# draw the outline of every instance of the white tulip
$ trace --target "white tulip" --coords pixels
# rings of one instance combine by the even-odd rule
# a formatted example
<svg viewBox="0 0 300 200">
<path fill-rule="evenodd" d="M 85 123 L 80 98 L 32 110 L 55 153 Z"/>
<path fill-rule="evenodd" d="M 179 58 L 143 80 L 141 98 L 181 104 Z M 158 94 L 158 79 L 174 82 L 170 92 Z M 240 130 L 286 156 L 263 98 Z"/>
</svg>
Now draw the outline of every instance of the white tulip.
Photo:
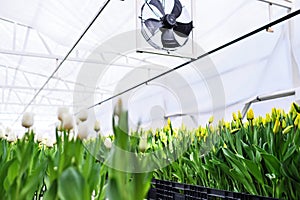
<svg viewBox="0 0 300 200">
<path fill-rule="evenodd" d="M 74 125 L 74 121 L 73 116 L 69 113 L 64 113 L 62 116 L 62 121 L 63 129 L 68 130 L 69 130 L 73 129 Z"/>
<path fill-rule="evenodd" d="M 43 134 L 39 133 L 36 133 L 35 131 L 35 137 L 36 141 L 41 142 L 45 139 L 46 139 Z"/>
<path fill-rule="evenodd" d="M 79 125 L 81 122 L 82 121 L 78 118 L 76 118 L 76 125 Z"/>
<path fill-rule="evenodd" d="M 15 142 L 17 139 L 15 132 L 13 131 L 9 128 L 6 129 L 7 132 L 6 132 L 8 136 L 7 137 L 7 141 L 11 142 Z"/>
<path fill-rule="evenodd" d="M 87 120 L 88 116 L 88 110 L 86 109 L 82 109 L 78 114 L 78 119 L 83 122 Z"/>
<path fill-rule="evenodd" d="M 54 147 L 53 146 L 56 142 L 56 140 L 54 138 L 50 137 L 48 138 L 47 138 L 44 140 L 43 141 L 46 146 L 50 148 Z"/>
<path fill-rule="evenodd" d="M 139 148 L 141 152 L 145 152 L 146 148 L 147 150 L 148 145 L 147 141 L 147 137 L 141 137 L 139 143 Z"/>
<path fill-rule="evenodd" d="M 2 138 L 6 138 L 5 133 L 2 127 L 0 127 L 0 140 Z"/>
<path fill-rule="evenodd" d="M 58 107 L 57 116 L 58 114 L 58 118 L 61 122 L 63 119 L 63 115 L 67 113 L 69 113 L 69 109 L 66 107 L 60 107 L 59 109 Z"/>
<path fill-rule="evenodd" d="M 5 135 L 8 136 L 12 131 L 13 130 L 9 127 L 6 127 L 5 131 Z"/>
<path fill-rule="evenodd" d="M 96 119 L 94 126 L 94 130 L 98 133 L 100 130 L 100 122 L 97 120 Z"/>
<path fill-rule="evenodd" d="M 87 139 L 88 135 L 88 127 L 86 123 L 82 123 L 80 124 L 79 124 L 78 128 L 78 132 L 77 137 L 82 140 L 85 139 Z"/>
<path fill-rule="evenodd" d="M 123 104 L 121 99 L 118 99 L 117 103 L 114 108 L 114 115 L 120 116 L 123 111 Z"/>
<path fill-rule="evenodd" d="M 22 126 L 26 128 L 30 128 L 34 123 L 34 117 L 33 113 L 29 112 L 25 112 L 23 115 L 22 122 Z"/>
<path fill-rule="evenodd" d="M 106 148 L 111 149 L 112 145 L 112 142 L 110 138 L 109 137 L 105 138 L 104 143 L 104 144 Z"/>
</svg>

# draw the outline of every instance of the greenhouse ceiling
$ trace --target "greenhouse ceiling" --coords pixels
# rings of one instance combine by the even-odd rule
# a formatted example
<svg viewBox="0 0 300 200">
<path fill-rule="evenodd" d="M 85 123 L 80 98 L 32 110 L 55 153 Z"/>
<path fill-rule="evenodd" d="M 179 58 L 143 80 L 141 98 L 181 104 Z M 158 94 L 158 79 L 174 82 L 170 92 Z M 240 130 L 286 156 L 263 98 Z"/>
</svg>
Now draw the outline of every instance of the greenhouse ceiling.
<svg viewBox="0 0 300 200">
<path fill-rule="evenodd" d="M 175 51 L 157 50 L 146 42 L 141 32 L 143 17 L 152 18 L 162 14 L 160 10 L 148 1 L 142 0 L 89 0 L 85 1 L 73 0 L 58 1 L 24 0 L 0 0 L 0 7 L 0 122 L 4 128 L 10 126 L 17 131 L 23 130 L 20 122 L 24 112 L 33 112 L 35 116 L 35 127 L 38 131 L 51 132 L 57 122 L 57 107 L 67 106 L 75 115 L 80 109 L 89 108 L 91 124 L 94 119 L 99 119 L 103 130 L 109 130 L 114 101 L 120 97 L 124 98 L 130 113 L 132 123 L 143 122 L 146 127 L 160 126 L 163 120 L 168 117 L 178 121 L 188 118 L 186 122 L 196 125 L 203 124 L 212 115 L 229 118 L 232 112 L 243 109 L 249 101 L 277 93 L 279 97 L 284 93 L 286 97 L 253 104 L 256 113 L 263 114 L 275 105 L 287 109 L 292 101 L 298 100 L 300 83 L 299 71 L 300 61 L 300 16 L 296 15 L 273 26 L 237 41 L 221 49 L 219 47 L 300 9 L 300 0 L 229 0 L 225 1 L 199 0 L 181 0 L 184 9 L 178 19 L 185 23 L 193 21 L 193 28 L 188 38 L 188 42 Z M 172 11 L 174 0 L 161 0 L 167 14 Z M 152 10 L 146 11 L 149 6 Z"/>
</svg>

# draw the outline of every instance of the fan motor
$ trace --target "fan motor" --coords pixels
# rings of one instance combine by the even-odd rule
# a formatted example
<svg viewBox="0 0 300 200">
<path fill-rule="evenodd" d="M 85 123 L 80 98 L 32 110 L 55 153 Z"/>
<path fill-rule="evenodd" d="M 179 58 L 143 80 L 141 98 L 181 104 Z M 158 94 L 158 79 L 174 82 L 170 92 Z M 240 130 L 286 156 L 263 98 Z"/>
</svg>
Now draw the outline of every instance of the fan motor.
<svg viewBox="0 0 300 200">
<path fill-rule="evenodd" d="M 164 16 L 162 20 L 165 28 L 173 28 L 176 24 L 176 18 L 174 14 L 168 14 Z"/>
</svg>

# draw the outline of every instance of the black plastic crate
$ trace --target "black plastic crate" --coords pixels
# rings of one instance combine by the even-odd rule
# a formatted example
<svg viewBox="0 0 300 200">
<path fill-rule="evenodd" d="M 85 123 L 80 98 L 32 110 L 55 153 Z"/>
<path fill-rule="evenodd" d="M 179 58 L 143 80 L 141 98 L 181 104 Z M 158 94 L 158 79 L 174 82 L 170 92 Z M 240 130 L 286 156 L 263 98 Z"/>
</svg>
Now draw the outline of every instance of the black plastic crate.
<svg viewBox="0 0 300 200">
<path fill-rule="evenodd" d="M 229 200 L 276 200 L 276 198 L 265 197 L 247 194 L 215 189 L 205 187 L 179 183 L 168 181 L 153 179 L 152 181 L 152 185 L 148 193 L 148 200 L 187 200 L 220 200 L 224 199 Z"/>
</svg>

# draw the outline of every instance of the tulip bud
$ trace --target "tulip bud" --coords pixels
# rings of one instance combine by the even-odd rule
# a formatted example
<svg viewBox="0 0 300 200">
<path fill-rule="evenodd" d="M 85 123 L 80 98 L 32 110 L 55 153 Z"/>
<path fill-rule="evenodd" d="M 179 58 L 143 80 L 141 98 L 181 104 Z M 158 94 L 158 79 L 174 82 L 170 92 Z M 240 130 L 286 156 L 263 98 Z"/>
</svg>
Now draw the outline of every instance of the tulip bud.
<svg viewBox="0 0 300 200">
<path fill-rule="evenodd" d="M 277 116 L 277 112 L 276 108 L 272 108 L 272 110 L 271 115 L 273 120 L 275 120 Z"/>
<path fill-rule="evenodd" d="M 73 117 L 72 115 L 68 113 L 64 113 L 62 116 L 62 121 L 63 129 L 68 130 L 69 130 L 73 129 L 74 123 Z"/>
<path fill-rule="evenodd" d="M 267 113 L 266 116 L 265 121 L 266 123 L 270 123 L 272 120 L 269 113 Z"/>
<path fill-rule="evenodd" d="M 41 142 L 45 139 L 44 135 L 40 133 L 35 133 L 36 141 Z"/>
<path fill-rule="evenodd" d="M 171 121 L 169 117 L 167 120 L 168 127 L 169 126 L 170 128 L 171 124 Z"/>
<path fill-rule="evenodd" d="M 280 125 L 280 122 L 277 116 L 273 129 L 273 133 L 275 134 L 278 133 Z"/>
<path fill-rule="evenodd" d="M 79 124 L 78 128 L 78 132 L 77 137 L 82 140 L 87 138 L 88 136 L 88 128 L 87 124 L 83 123 L 82 123 L 80 124 Z"/>
<path fill-rule="evenodd" d="M 46 139 L 45 138 L 44 143 L 47 147 L 52 148 L 56 142 L 56 140 L 54 138 L 50 137 Z"/>
<path fill-rule="evenodd" d="M 9 135 L 7 137 L 7 141 L 11 142 L 15 142 L 17 139 L 15 132 L 13 131 L 8 127 L 6 130 L 6 134 Z"/>
<path fill-rule="evenodd" d="M 76 118 L 76 125 L 79 125 L 81 122 L 82 121 L 78 118 Z"/>
<path fill-rule="evenodd" d="M 234 121 L 238 121 L 236 120 L 238 119 L 236 113 L 232 113 L 233 119 Z"/>
<path fill-rule="evenodd" d="M 247 113 L 247 119 L 251 121 L 252 120 L 254 119 L 254 113 L 252 108 L 251 107 Z"/>
<path fill-rule="evenodd" d="M 78 119 L 83 122 L 87 120 L 88 116 L 88 110 L 86 109 L 81 110 L 78 114 Z"/>
<path fill-rule="evenodd" d="M 287 125 L 285 120 L 282 120 L 282 127 L 284 130 L 287 126 Z"/>
<path fill-rule="evenodd" d="M 58 113 L 58 118 L 61 122 L 63 119 L 63 115 L 67 113 L 69 113 L 69 109 L 66 107 L 62 107 L 58 108 L 57 115 Z"/>
<path fill-rule="evenodd" d="M 238 113 L 238 117 L 241 121 L 243 117 L 242 116 L 241 112 L 239 110 Z"/>
<path fill-rule="evenodd" d="M 139 148 L 141 152 L 145 152 L 145 150 L 146 150 L 148 146 L 147 139 L 146 137 L 141 137 L 139 143 Z"/>
<path fill-rule="evenodd" d="M 212 124 L 214 120 L 214 117 L 212 116 L 210 117 L 208 122 L 210 123 L 208 124 Z"/>
<path fill-rule="evenodd" d="M 117 104 L 114 109 L 114 114 L 118 116 L 120 116 L 123 111 L 123 106 L 121 98 L 120 100 L 119 98 Z"/>
<path fill-rule="evenodd" d="M 110 138 L 109 137 L 105 138 L 104 143 L 104 144 L 107 149 L 111 149 L 112 145 L 112 142 Z"/>
<path fill-rule="evenodd" d="M 26 111 L 23 115 L 22 122 L 22 126 L 26 128 L 30 128 L 33 124 L 34 122 L 34 118 L 33 113 L 27 112 Z"/>
<path fill-rule="evenodd" d="M 100 122 L 96 120 L 94 126 L 94 130 L 98 133 L 100 130 Z"/>
<path fill-rule="evenodd" d="M 292 130 L 293 126 L 294 125 L 291 125 L 287 127 L 283 130 L 282 134 L 283 133 L 284 134 L 287 134 Z"/>
<path fill-rule="evenodd" d="M 233 129 L 231 130 L 231 134 L 233 134 L 237 133 L 240 129 L 238 128 Z"/>
<path fill-rule="evenodd" d="M 300 114 L 298 113 L 294 121 L 294 125 L 297 126 L 298 126 L 300 119 Z"/>
<path fill-rule="evenodd" d="M 5 135 L 4 131 L 0 126 L 0 139 L 5 138 L 6 138 Z"/>
</svg>

